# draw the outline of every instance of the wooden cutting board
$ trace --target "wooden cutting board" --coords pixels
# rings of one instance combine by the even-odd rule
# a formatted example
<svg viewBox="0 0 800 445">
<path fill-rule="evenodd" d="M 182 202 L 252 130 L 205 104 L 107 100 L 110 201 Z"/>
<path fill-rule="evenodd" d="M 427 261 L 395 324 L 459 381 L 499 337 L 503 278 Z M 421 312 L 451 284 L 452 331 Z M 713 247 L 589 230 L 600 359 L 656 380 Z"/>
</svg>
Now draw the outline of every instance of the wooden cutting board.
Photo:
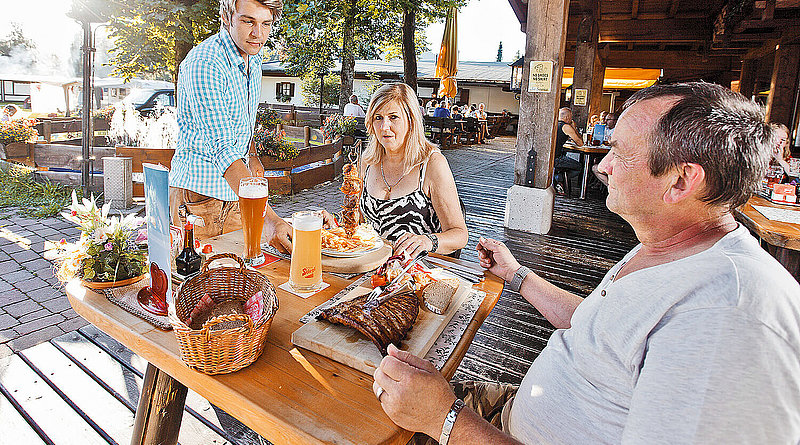
<svg viewBox="0 0 800 445">
<path fill-rule="evenodd" d="M 355 329 L 323 320 L 315 320 L 305 324 L 292 334 L 292 343 L 369 374 L 372 374 L 379 364 L 382 358 L 377 346 Z M 421 306 L 417 320 L 401 345 L 401 349 L 406 350 L 419 357 L 425 356 L 468 295 L 470 287 L 462 282 L 446 312 L 441 315 L 436 315 Z M 371 288 L 360 286 L 351 291 L 342 301 L 346 301 L 369 292 Z"/>
</svg>

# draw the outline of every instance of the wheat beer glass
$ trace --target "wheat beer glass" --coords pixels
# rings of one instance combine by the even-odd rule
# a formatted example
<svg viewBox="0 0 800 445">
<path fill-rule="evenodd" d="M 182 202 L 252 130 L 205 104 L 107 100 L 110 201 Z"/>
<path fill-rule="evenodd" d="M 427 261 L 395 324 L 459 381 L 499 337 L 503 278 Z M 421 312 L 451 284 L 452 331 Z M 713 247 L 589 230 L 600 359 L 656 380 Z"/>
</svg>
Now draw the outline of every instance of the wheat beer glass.
<svg viewBox="0 0 800 445">
<path fill-rule="evenodd" d="M 264 263 L 265 259 L 261 249 L 261 240 L 268 194 L 268 183 L 266 178 L 260 177 L 247 177 L 240 180 L 239 193 L 239 204 L 242 220 L 244 239 L 244 260 L 247 265 L 254 266 L 258 266 Z"/>
<path fill-rule="evenodd" d="M 321 231 L 323 223 L 322 211 L 301 211 L 293 214 L 292 219 L 293 234 L 292 241 L 292 249 L 289 280 L 289 284 L 296 292 L 314 292 L 322 286 L 321 243 Z"/>
</svg>

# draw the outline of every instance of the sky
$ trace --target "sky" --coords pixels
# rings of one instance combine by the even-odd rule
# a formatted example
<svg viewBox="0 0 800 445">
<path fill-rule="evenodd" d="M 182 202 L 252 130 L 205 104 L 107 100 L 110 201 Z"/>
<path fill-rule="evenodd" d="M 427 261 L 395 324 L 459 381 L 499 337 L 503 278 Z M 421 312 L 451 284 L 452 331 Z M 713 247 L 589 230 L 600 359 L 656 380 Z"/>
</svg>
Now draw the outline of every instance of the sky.
<svg viewBox="0 0 800 445">
<path fill-rule="evenodd" d="M 80 40 L 81 29 L 79 24 L 65 15 L 72 3 L 67 0 L 35 0 L 15 1 L 5 0 L 0 25 L 0 38 L 5 38 L 11 30 L 11 23 L 15 22 L 21 25 L 25 36 L 36 43 L 40 62 L 37 68 L 40 74 L 63 75 L 73 75 L 71 58 L 80 56 L 73 43 Z M 470 0 L 467 6 L 461 9 L 458 16 L 458 31 L 459 61 L 495 61 L 499 42 L 503 41 L 503 61 L 512 62 L 517 51 L 524 52 L 525 35 L 520 30 L 519 24 L 507 0 Z M 431 52 L 438 53 L 444 28 L 444 22 L 430 25 L 425 32 Z M 14 72 L 14 59 L 0 63 L 0 73 Z"/>
</svg>

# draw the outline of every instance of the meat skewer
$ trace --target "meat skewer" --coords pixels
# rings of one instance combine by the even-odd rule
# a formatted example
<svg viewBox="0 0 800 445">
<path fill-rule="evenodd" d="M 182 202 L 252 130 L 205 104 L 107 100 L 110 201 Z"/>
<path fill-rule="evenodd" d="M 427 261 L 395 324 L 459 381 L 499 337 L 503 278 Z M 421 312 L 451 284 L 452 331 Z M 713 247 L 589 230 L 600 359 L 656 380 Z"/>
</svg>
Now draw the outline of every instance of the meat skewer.
<svg viewBox="0 0 800 445">
<path fill-rule="evenodd" d="M 360 199 L 363 188 L 363 182 L 360 177 L 358 165 L 360 158 L 358 151 L 361 147 L 361 141 L 358 141 L 350 156 L 350 162 L 345 164 L 343 168 L 343 183 L 340 189 L 345 196 L 343 202 L 341 216 L 342 214 L 342 225 L 348 238 L 352 238 L 361 219 L 360 203 Z"/>
</svg>

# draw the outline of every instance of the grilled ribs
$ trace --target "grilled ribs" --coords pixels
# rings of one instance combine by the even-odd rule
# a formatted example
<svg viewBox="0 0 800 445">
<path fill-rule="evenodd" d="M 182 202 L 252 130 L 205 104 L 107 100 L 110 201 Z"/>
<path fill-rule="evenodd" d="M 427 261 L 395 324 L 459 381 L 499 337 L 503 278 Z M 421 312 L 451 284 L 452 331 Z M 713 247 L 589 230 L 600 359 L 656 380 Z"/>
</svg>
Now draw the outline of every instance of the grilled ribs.
<svg viewBox="0 0 800 445">
<path fill-rule="evenodd" d="M 321 312 L 318 318 L 324 319 L 354 328 L 363 334 L 375 344 L 383 356 L 387 354 L 386 349 L 391 342 L 398 346 L 412 327 L 417 317 L 419 310 L 418 297 L 412 292 L 395 295 L 377 306 L 374 301 L 367 302 L 368 295 L 363 295 L 331 307 Z"/>
</svg>

